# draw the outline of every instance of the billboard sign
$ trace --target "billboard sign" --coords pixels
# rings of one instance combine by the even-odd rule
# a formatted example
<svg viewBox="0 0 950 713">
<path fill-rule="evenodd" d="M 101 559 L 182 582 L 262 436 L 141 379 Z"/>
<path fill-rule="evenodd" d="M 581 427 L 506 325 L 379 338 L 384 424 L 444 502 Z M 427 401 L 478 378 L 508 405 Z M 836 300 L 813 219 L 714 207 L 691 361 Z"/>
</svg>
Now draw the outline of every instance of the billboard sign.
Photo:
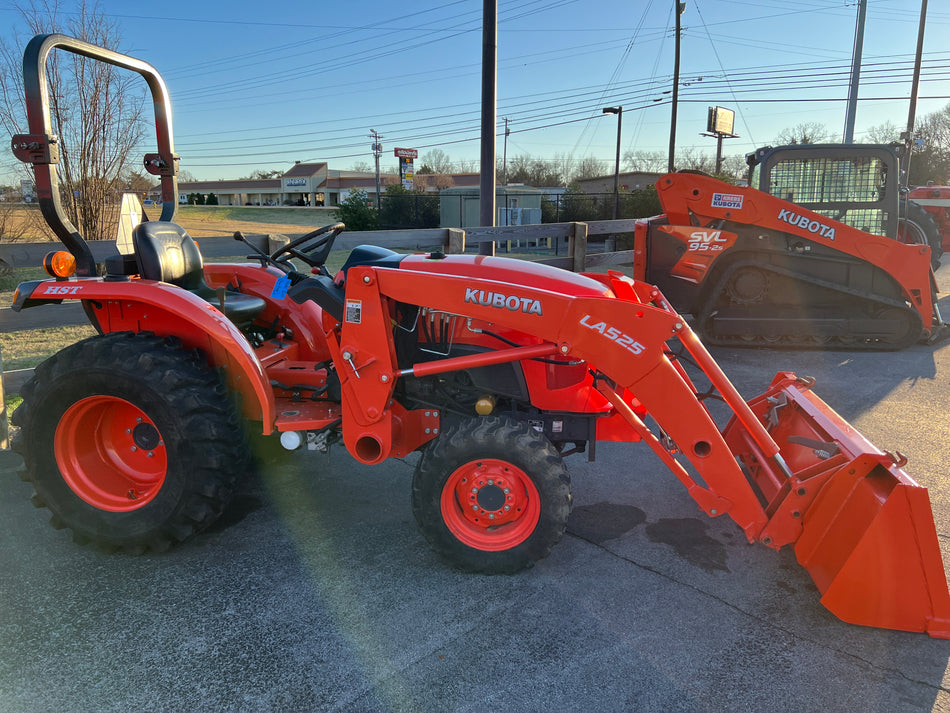
<svg viewBox="0 0 950 713">
<path fill-rule="evenodd" d="M 734 131 L 734 123 L 735 111 L 717 106 L 708 108 L 707 129 L 709 133 L 733 135 Z"/>
<path fill-rule="evenodd" d="M 414 171 L 413 160 L 418 157 L 418 152 L 416 149 L 396 148 L 394 151 L 394 155 L 399 158 L 399 172 L 402 186 L 408 190 L 412 190 L 413 186 Z"/>
<path fill-rule="evenodd" d="M 22 201 L 28 203 L 36 201 L 36 189 L 32 180 L 25 179 L 21 180 L 20 191 Z"/>
</svg>

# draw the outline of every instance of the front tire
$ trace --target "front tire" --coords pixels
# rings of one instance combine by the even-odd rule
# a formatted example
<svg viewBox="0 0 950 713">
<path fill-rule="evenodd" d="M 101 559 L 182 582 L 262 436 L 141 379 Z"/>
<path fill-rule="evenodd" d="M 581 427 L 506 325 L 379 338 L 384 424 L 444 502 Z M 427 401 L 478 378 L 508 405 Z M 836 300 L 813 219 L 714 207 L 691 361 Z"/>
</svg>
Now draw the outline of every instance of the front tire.
<svg viewBox="0 0 950 713">
<path fill-rule="evenodd" d="M 484 417 L 461 422 L 440 435 L 426 450 L 415 471 L 412 490 L 412 509 L 421 532 L 435 551 L 460 570 L 491 574 L 512 573 L 530 566 L 546 556 L 563 535 L 572 506 L 572 500 L 569 475 L 558 452 L 543 435 L 526 424 L 509 418 Z"/>
<path fill-rule="evenodd" d="M 78 543 L 90 542 L 106 549 L 130 552 L 163 551 L 209 526 L 222 512 L 234 492 L 239 476 L 249 470 L 249 454 L 238 417 L 223 384 L 198 353 L 184 351 L 176 341 L 144 333 L 115 333 L 83 340 L 63 350 L 40 365 L 22 392 L 24 401 L 12 416 L 21 433 L 16 445 L 26 464 L 25 478 L 35 485 L 34 505 L 49 507 L 54 528 L 69 527 Z"/>
</svg>

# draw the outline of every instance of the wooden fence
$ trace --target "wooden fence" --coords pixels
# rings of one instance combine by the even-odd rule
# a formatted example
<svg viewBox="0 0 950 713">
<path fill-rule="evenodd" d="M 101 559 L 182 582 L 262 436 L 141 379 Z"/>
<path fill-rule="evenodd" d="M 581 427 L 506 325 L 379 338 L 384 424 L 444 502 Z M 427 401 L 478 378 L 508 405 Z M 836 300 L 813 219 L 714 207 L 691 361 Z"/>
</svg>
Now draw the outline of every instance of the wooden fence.
<svg viewBox="0 0 950 713">
<path fill-rule="evenodd" d="M 333 246 L 344 251 L 366 243 L 383 247 L 427 251 L 440 249 L 448 253 L 462 253 L 476 245 L 482 254 L 489 253 L 495 248 L 523 250 L 550 246 L 555 254 L 534 261 L 578 272 L 601 266 L 633 262 L 635 250 L 588 253 L 588 240 L 592 237 L 604 239 L 634 232 L 636 220 L 618 220 L 548 224 L 460 229 L 450 228 L 388 231 L 343 232 Z M 41 328 L 82 325 L 88 322 L 80 302 L 68 301 L 61 304 L 35 307 L 17 313 L 6 307 L 0 309 L 0 331 L 11 332 Z M 57 242 L 0 244 L 0 266 L 13 267 L 39 266 L 46 252 L 56 248 Z M 231 237 L 199 238 L 200 250 L 205 258 L 223 258 L 246 255 L 249 251 Z M 33 370 L 4 371 L 0 393 L 16 393 Z M 89 245 L 98 263 L 118 252 L 113 241 L 90 241 Z M 281 240 L 280 236 L 248 235 L 248 241 L 265 250 L 272 250 Z"/>
</svg>

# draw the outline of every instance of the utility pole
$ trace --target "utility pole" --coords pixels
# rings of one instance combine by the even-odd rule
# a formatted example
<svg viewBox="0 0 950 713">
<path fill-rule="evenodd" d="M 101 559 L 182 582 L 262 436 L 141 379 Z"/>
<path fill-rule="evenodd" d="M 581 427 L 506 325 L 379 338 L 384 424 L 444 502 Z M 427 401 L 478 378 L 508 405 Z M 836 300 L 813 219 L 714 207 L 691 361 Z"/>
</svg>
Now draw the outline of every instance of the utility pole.
<svg viewBox="0 0 950 713">
<path fill-rule="evenodd" d="M 914 141 L 914 132 L 916 116 L 916 108 L 920 77 L 927 8 L 928 0 L 922 0 L 915 60 L 915 67 L 913 77 L 907 127 L 906 132 L 902 137 L 905 143 L 905 150 L 902 159 L 902 178 L 901 185 L 907 187 L 909 183 L 909 174 L 910 162 Z"/>
<path fill-rule="evenodd" d="M 854 139 L 854 130 L 860 73 L 862 61 L 864 32 L 867 4 L 867 0 L 859 0 L 858 9 L 858 16 L 855 34 L 850 82 L 843 139 L 843 144 L 852 144 Z"/>
<path fill-rule="evenodd" d="M 497 0 L 483 0 L 482 86 L 481 103 L 480 201 L 480 225 L 492 228 L 495 224 L 496 188 L 496 166 L 495 162 L 496 144 L 495 138 L 496 126 L 496 73 L 497 51 Z M 480 243 L 479 253 L 494 254 L 494 243 Z"/>
<path fill-rule="evenodd" d="M 380 168 L 380 159 L 382 152 L 382 146 L 379 140 L 383 138 L 375 129 L 371 129 L 370 137 L 373 139 L 372 149 L 375 160 L 376 205 L 378 215 L 381 201 Z"/>
<path fill-rule="evenodd" d="M 510 134 L 509 121 L 509 117 L 504 117 L 505 126 L 503 156 L 503 182 L 506 187 L 508 183 L 507 166 L 507 141 Z"/>
<path fill-rule="evenodd" d="M 681 15 L 685 11 L 686 3 L 679 0 L 674 0 L 675 28 L 675 47 L 674 70 L 672 94 L 671 124 L 669 145 L 668 172 L 674 172 L 674 161 L 676 134 L 680 64 L 681 22 Z"/>
</svg>

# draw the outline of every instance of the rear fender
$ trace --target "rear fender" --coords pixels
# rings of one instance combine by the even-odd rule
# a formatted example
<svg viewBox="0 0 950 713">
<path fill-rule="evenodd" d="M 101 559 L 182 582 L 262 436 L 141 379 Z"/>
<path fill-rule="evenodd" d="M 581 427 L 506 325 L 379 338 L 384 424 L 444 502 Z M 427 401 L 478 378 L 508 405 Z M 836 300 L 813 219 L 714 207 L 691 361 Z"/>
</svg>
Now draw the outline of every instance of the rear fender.
<svg viewBox="0 0 950 713">
<path fill-rule="evenodd" d="M 243 413 L 249 419 L 262 421 L 265 435 L 272 432 L 275 419 L 275 407 L 273 394 L 263 370 L 250 345 L 237 328 L 213 305 L 185 290 L 168 284 L 143 280 L 119 282 L 98 278 L 65 279 L 21 284 L 16 300 L 19 307 L 61 302 L 65 299 L 81 299 L 94 326 L 102 333 L 125 331 L 141 332 L 146 331 L 162 336 L 176 336 L 186 348 L 201 349 L 212 366 L 224 368 L 230 389 L 241 395 Z"/>
</svg>

